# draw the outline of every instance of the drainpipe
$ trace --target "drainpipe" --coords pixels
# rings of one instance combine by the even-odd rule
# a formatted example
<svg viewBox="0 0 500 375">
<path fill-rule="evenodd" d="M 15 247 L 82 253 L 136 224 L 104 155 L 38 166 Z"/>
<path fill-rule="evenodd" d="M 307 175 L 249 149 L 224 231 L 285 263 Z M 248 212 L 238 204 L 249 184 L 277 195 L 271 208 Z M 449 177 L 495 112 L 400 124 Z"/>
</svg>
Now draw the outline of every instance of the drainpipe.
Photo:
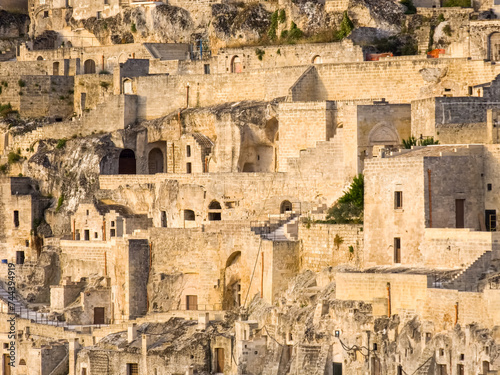
<svg viewBox="0 0 500 375">
<path fill-rule="evenodd" d="M 102 233 L 103 241 L 106 241 L 106 222 L 104 219 L 103 222 Z"/>
<path fill-rule="evenodd" d="M 459 314 L 459 305 L 458 301 L 455 305 L 455 325 L 458 324 Z"/>
<path fill-rule="evenodd" d="M 104 270 L 105 276 L 108 276 L 107 271 L 107 253 L 105 250 L 104 255 Z"/>
<path fill-rule="evenodd" d="M 76 221 L 74 218 L 73 223 L 73 235 L 72 237 L 74 242 L 76 238 Z"/>
<path fill-rule="evenodd" d="M 387 289 L 388 303 L 388 317 L 391 317 L 391 299 L 390 284 L 388 281 L 387 285 Z"/>
<path fill-rule="evenodd" d="M 263 298 L 263 294 L 264 280 L 263 281 L 264 275 L 264 252 L 262 252 L 262 263 L 261 280 L 261 298 Z"/>
<path fill-rule="evenodd" d="M 429 204 L 429 228 L 432 228 L 432 203 L 431 184 L 431 170 L 429 169 L 427 170 L 428 174 L 428 186 Z"/>
<path fill-rule="evenodd" d="M 189 83 L 187 83 L 186 88 L 186 108 L 190 107 L 189 106 Z"/>
</svg>

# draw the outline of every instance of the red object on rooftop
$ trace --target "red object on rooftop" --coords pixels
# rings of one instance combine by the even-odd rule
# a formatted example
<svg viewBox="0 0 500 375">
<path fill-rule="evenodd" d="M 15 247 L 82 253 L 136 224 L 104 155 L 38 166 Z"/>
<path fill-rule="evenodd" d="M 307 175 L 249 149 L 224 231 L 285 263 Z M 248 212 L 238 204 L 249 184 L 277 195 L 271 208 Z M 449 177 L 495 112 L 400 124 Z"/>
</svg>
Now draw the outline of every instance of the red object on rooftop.
<svg viewBox="0 0 500 375">
<path fill-rule="evenodd" d="M 441 54 L 445 54 L 445 49 L 435 49 L 427 53 L 428 58 L 439 58 L 440 53 Z"/>
<path fill-rule="evenodd" d="M 387 53 L 371 54 L 367 54 L 366 57 L 366 61 L 380 61 L 378 60 L 382 57 L 393 57 L 393 53 L 389 53 L 391 52 Z"/>
</svg>

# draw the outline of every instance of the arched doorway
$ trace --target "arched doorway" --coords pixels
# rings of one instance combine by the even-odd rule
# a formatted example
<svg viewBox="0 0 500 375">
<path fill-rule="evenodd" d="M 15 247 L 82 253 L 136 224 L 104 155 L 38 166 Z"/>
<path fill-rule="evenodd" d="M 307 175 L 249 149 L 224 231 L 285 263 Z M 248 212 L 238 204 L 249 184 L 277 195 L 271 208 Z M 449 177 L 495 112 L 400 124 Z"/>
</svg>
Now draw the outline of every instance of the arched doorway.
<svg viewBox="0 0 500 375">
<path fill-rule="evenodd" d="M 215 200 L 209 204 L 208 210 L 209 208 L 209 213 L 208 215 L 209 221 L 220 221 L 221 219 L 221 212 L 222 208 L 219 202 Z"/>
<path fill-rule="evenodd" d="M 500 32 L 494 32 L 496 33 L 492 33 L 489 37 L 489 52 L 488 56 L 489 60 L 496 61 L 500 61 Z"/>
<path fill-rule="evenodd" d="M 123 93 L 126 94 L 133 95 L 134 93 L 133 91 L 132 80 L 129 79 L 125 79 L 123 82 Z"/>
<path fill-rule="evenodd" d="M 381 123 L 374 127 L 371 131 L 369 135 L 369 145 L 370 147 L 368 156 L 373 157 L 378 157 L 382 149 L 391 149 L 398 146 L 400 142 L 399 136 L 396 129 L 391 124 Z"/>
<path fill-rule="evenodd" d="M 53 65 L 53 75 L 57 76 L 58 74 L 59 76 L 59 69 L 60 63 L 58 62 L 54 62 Z"/>
<path fill-rule="evenodd" d="M 84 74 L 95 74 L 96 72 L 96 65 L 94 60 L 89 59 L 84 62 Z"/>
<path fill-rule="evenodd" d="M 37 59 L 37 61 L 41 61 L 44 60 L 42 56 L 38 56 Z"/>
<path fill-rule="evenodd" d="M 290 212 L 293 210 L 293 206 L 291 202 L 287 200 L 286 200 L 282 202 L 280 206 L 280 213 L 283 214 L 289 212 Z"/>
<path fill-rule="evenodd" d="M 149 174 L 163 173 L 165 171 L 163 170 L 164 164 L 163 155 L 162 151 L 158 148 L 154 148 L 149 152 L 148 161 Z"/>
<path fill-rule="evenodd" d="M 136 162 L 135 155 L 134 151 L 133 151 L 129 149 L 125 149 L 121 151 L 119 158 L 119 169 L 118 173 L 121 174 L 136 174 Z"/>
<path fill-rule="evenodd" d="M 234 56 L 231 61 L 231 73 L 241 73 L 242 71 L 242 64 L 240 59 L 239 56 Z"/>
</svg>

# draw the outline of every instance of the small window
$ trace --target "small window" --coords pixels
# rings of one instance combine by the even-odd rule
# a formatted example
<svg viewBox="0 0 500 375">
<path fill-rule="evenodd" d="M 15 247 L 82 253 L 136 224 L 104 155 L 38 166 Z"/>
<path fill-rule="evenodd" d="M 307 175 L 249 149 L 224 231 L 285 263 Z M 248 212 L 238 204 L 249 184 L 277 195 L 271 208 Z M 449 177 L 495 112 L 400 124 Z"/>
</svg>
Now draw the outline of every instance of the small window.
<svg viewBox="0 0 500 375">
<path fill-rule="evenodd" d="M 210 64 L 204 64 L 204 74 L 210 74 Z"/>
<path fill-rule="evenodd" d="M 397 375 L 403 375 L 403 369 L 401 365 L 398 365 L 397 370 Z"/>
<path fill-rule="evenodd" d="M 197 300 L 197 296 L 195 295 L 187 295 L 186 298 L 186 310 L 198 310 Z"/>
<path fill-rule="evenodd" d="M 485 354 L 487 354 L 488 356 L 489 352 L 489 347 L 487 346 L 484 347 Z"/>
<path fill-rule="evenodd" d="M 490 183 L 488 184 L 487 185 L 487 190 L 490 191 L 492 190 L 492 184 Z"/>
<path fill-rule="evenodd" d="M 98 234 L 96 231 L 94 234 L 94 238 L 97 239 L 98 238 Z"/>
<path fill-rule="evenodd" d="M 161 211 L 161 227 L 167 227 L 167 216 L 166 211 Z"/>
<path fill-rule="evenodd" d="M 138 375 L 139 373 L 138 368 L 138 364 L 136 363 L 128 363 L 127 366 L 127 375 Z"/>
<path fill-rule="evenodd" d="M 85 241 L 89 241 L 90 239 L 90 232 L 89 230 L 85 230 L 84 233 L 84 237 Z"/>
<path fill-rule="evenodd" d="M 401 263 L 401 239 L 399 238 L 394 238 L 394 263 L 398 263 L 397 264 Z"/>
<path fill-rule="evenodd" d="M 116 230 L 115 229 L 111 229 L 110 234 L 111 237 L 115 237 L 116 235 Z"/>
<path fill-rule="evenodd" d="M 427 345 L 428 341 L 429 343 L 432 337 L 431 333 L 426 333 L 425 336 L 425 341 Z"/>
<path fill-rule="evenodd" d="M 373 351 L 377 351 L 378 346 L 377 343 L 373 343 Z"/>
<path fill-rule="evenodd" d="M 441 349 L 439 350 L 440 356 L 444 356 L 444 349 Z"/>
<path fill-rule="evenodd" d="M 87 375 L 87 369 L 86 368 L 82 368 L 81 375 Z"/>
<path fill-rule="evenodd" d="M 191 174 L 192 172 L 192 164 L 190 163 L 186 163 L 186 173 Z"/>
<path fill-rule="evenodd" d="M 22 359 L 19 361 L 19 365 L 21 365 L 25 366 L 26 365 L 26 361 L 23 359 Z"/>
<path fill-rule="evenodd" d="M 49 11 L 44 11 L 43 16 L 43 18 L 48 18 L 49 16 Z"/>
<path fill-rule="evenodd" d="M 195 221 L 195 214 L 193 210 L 184 210 L 184 220 L 187 221 Z"/>
<path fill-rule="evenodd" d="M 104 0 L 104 5 L 109 5 L 109 0 Z"/>
<path fill-rule="evenodd" d="M 464 354 L 460 354 L 460 359 L 461 361 L 465 360 L 465 355 Z"/>
<path fill-rule="evenodd" d="M 191 147 L 192 146 L 188 145 L 186 147 L 186 157 L 191 157 Z"/>
<path fill-rule="evenodd" d="M 401 191 L 395 191 L 394 198 L 394 208 L 397 209 L 402 209 L 403 207 L 403 192 Z"/>
<path fill-rule="evenodd" d="M 96 18 L 98 19 L 98 20 L 102 18 L 102 13 L 103 12 L 99 11 L 98 10 Z"/>
<path fill-rule="evenodd" d="M 86 214 L 88 217 L 89 213 L 89 210 L 86 210 Z"/>
<path fill-rule="evenodd" d="M 473 93 L 473 88 L 474 87 L 470 86 L 468 88 L 468 94 L 470 97 Z"/>
<path fill-rule="evenodd" d="M 449 88 L 445 88 L 444 91 L 447 92 L 451 92 L 451 89 Z"/>
<path fill-rule="evenodd" d="M 29 240 L 25 240 L 25 246 L 28 247 L 30 246 L 30 244 Z"/>
<path fill-rule="evenodd" d="M 8 349 L 9 346 L 8 343 L 4 343 L 3 346 L 4 349 Z"/>
<path fill-rule="evenodd" d="M 115 227 L 115 221 L 111 221 L 111 227 Z"/>
<path fill-rule="evenodd" d="M 16 228 L 19 227 L 19 211 L 15 210 L 14 213 L 14 225 Z"/>
</svg>

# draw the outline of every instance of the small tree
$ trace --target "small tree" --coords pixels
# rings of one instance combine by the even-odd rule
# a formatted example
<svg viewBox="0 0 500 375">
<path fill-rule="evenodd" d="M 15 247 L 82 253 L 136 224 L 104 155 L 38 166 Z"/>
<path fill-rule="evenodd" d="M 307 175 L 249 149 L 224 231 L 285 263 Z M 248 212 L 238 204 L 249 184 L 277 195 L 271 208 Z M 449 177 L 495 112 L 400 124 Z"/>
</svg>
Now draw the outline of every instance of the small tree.
<svg viewBox="0 0 500 375">
<path fill-rule="evenodd" d="M 354 25 L 350 19 L 348 15 L 347 11 L 344 11 L 342 20 L 339 31 L 337 33 L 337 37 L 340 41 L 341 40 L 350 35 L 354 28 Z"/>
<path fill-rule="evenodd" d="M 327 212 L 327 221 L 336 224 L 357 224 L 363 222 L 364 198 L 364 176 L 361 174 L 354 178 L 349 190 L 341 197 L 338 200 Z"/>
</svg>

